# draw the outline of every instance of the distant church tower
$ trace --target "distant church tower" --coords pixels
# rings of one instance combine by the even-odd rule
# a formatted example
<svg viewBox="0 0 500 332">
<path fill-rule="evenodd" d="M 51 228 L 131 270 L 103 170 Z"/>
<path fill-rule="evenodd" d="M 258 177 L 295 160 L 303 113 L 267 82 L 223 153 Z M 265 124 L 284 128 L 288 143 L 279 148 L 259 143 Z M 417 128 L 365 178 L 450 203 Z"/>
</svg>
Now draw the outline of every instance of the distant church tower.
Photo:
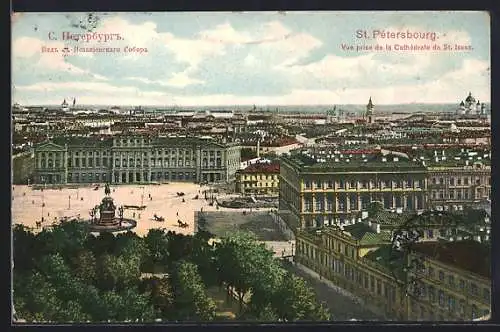
<svg viewBox="0 0 500 332">
<path fill-rule="evenodd" d="M 64 111 L 68 111 L 69 109 L 69 105 L 66 101 L 66 99 L 64 99 L 62 104 L 61 105 L 62 110 Z"/>
<path fill-rule="evenodd" d="M 373 105 L 371 97 L 370 97 L 369 101 L 366 107 L 366 116 L 367 122 L 371 124 L 372 123 L 374 122 L 373 112 L 374 110 L 374 105 Z"/>
</svg>

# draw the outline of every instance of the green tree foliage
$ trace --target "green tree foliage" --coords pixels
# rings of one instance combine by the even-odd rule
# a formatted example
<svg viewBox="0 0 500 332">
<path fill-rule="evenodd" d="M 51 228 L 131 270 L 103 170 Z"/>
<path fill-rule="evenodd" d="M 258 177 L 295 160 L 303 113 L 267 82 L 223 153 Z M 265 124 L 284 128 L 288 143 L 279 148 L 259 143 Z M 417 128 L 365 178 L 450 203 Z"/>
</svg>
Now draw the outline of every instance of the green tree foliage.
<svg viewBox="0 0 500 332">
<path fill-rule="evenodd" d="M 216 245 L 217 269 L 220 280 L 226 284 L 228 288 L 234 288 L 237 293 L 241 312 L 243 305 L 244 296 L 251 290 L 263 290 L 263 292 L 279 283 L 280 268 L 275 263 L 273 256 L 273 252 L 267 249 L 264 244 L 258 243 L 255 237 L 249 233 L 235 233 L 233 236 L 223 239 L 222 242 Z"/>
<path fill-rule="evenodd" d="M 309 287 L 304 279 L 288 273 L 282 280 L 281 287 L 277 288 L 272 296 L 271 305 L 274 308 L 277 315 L 282 321 L 315 321 L 330 320 L 330 315 L 326 309 L 316 301 L 313 290 Z"/>
<path fill-rule="evenodd" d="M 174 294 L 169 279 L 165 277 L 161 278 L 156 277 L 152 277 L 143 280 L 140 286 L 141 293 L 149 294 L 152 303 L 155 309 L 157 309 L 163 319 L 169 319 L 172 315 L 173 310 L 174 312 Z"/>
<path fill-rule="evenodd" d="M 214 301 L 207 295 L 205 287 L 199 274 L 196 265 L 190 262 L 182 261 L 178 263 L 172 276 L 172 283 L 174 290 L 174 299 L 176 319 L 195 321 L 210 321 L 215 319 L 216 313 L 216 306 Z"/>
<path fill-rule="evenodd" d="M 188 236 L 152 229 L 144 239 L 130 232 L 114 236 L 108 233 L 92 236 L 78 223 L 66 223 L 35 235 L 23 226 L 16 226 L 13 231 L 14 239 L 14 304 L 17 316 L 28 321 L 47 322 L 149 322 L 159 318 L 166 320 L 196 320 L 209 321 L 215 319 L 217 307 L 206 291 L 207 286 L 220 284 L 237 291 L 240 307 L 239 318 L 263 321 L 288 320 L 318 320 L 327 318 L 327 314 L 323 307 L 317 304 L 312 292 L 302 279 L 286 274 L 269 250 L 252 235 L 247 233 L 237 233 L 215 245 L 208 244 L 209 234 Z M 142 269 L 147 261 L 166 266 L 169 276 L 152 275 L 146 278 Z M 242 310 L 244 297 L 250 297 L 250 303 Z"/>
</svg>

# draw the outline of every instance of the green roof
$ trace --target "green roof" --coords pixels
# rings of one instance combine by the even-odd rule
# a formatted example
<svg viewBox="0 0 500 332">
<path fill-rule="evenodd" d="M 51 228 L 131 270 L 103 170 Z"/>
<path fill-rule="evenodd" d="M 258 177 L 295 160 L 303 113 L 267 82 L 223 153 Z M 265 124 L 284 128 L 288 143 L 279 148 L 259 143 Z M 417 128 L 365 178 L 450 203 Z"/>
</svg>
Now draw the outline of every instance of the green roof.
<svg viewBox="0 0 500 332">
<path fill-rule="evenodd" d="M 377 249 L 366 254 L 363 258 L 367 260 L 375 263 L 390 273 L 394 276 L 399 280 L 405 280 L 404 265 L 402 263 L 404 257 L 397 251 L 393 250 L 391 244 L 381 246 Z"/>
<path fill-rule="evenodd" d="M 374 245 L 386 243 L 391 241 L 391 233 L 384 231 L 379 232 L 381 233 L 376 233 L 371 227 L 364 223 L 356 223 L 352 225 L 344 226 L 344 231 L 349 233 L 352 237 L 358 241 L 360 245 Z"/>
</svg>

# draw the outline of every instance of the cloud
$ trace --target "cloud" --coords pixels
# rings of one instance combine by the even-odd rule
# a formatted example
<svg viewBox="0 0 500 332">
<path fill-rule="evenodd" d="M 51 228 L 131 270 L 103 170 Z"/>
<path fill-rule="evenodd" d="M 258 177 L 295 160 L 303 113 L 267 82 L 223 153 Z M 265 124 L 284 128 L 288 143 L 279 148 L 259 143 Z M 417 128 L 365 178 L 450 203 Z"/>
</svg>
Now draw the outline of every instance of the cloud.
<svg viewBox="0 0 500 332">
<path fill-rule="evenodd" d="M 146 78 L 140 77 L 127 77 L 124 79 L 129 80 L 138 81 L 147 84 L 164 86 L 171 87 L 179 88 L 183 88 L 190 85 L 200 84 L 204 84 L 204 81 L 196 79 L 190 78 L 187 71 L 182 71 L 184 72 L 175 73 L 167 80 L 151 80 Z"/>
<path fill-rule="evenodd" d="M 93 73 L 86 69 L 83 69 L 68 62 L 68 59 L 61 50 L 66 46 L 63 42 L 57 41 L 43 41 L 39 39 L 31 37 L 21 37 L 13 40 L 12 51 L 14 67 L 19 67 L 18 63 L 24 59 L 34 63 L 35 70 L 46 71 L 51 71 L 55 73 L 65 72 L 66 73 L 80 75 L 86 75 L 97 80 L 106 80 L 106 77 Z M 55 49 L 56 52 L 48 51 Z"/>
</svg>

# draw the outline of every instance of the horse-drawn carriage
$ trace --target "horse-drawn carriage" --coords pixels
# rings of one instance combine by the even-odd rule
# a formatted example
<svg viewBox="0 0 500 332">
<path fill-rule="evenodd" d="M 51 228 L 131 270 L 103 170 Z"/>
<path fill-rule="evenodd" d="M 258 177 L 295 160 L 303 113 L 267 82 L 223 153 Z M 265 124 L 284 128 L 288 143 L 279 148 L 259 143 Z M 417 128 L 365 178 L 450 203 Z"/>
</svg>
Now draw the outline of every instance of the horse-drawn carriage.
<svg viewBox="0 0 500 332">
<path fill-rule="evenodd" d="M 183 192 L 177 192 L 177 196 L 180 197 L 184 196 L 186 194 Z"/>
<path fill-rule="evenodd" d="M 189 226 L 188 223 L 182 222 L 179 218 L 177 221 L 179 227 L 183 228 L 187 228 Z"/>
<path fill-rule="evenodd" d="M 161 216 L 159 216 L 155 214 L 154 215 L 153 217 L 155 221 L 161 222 L 165 221 L 165 218 Z"/>
</svg>

